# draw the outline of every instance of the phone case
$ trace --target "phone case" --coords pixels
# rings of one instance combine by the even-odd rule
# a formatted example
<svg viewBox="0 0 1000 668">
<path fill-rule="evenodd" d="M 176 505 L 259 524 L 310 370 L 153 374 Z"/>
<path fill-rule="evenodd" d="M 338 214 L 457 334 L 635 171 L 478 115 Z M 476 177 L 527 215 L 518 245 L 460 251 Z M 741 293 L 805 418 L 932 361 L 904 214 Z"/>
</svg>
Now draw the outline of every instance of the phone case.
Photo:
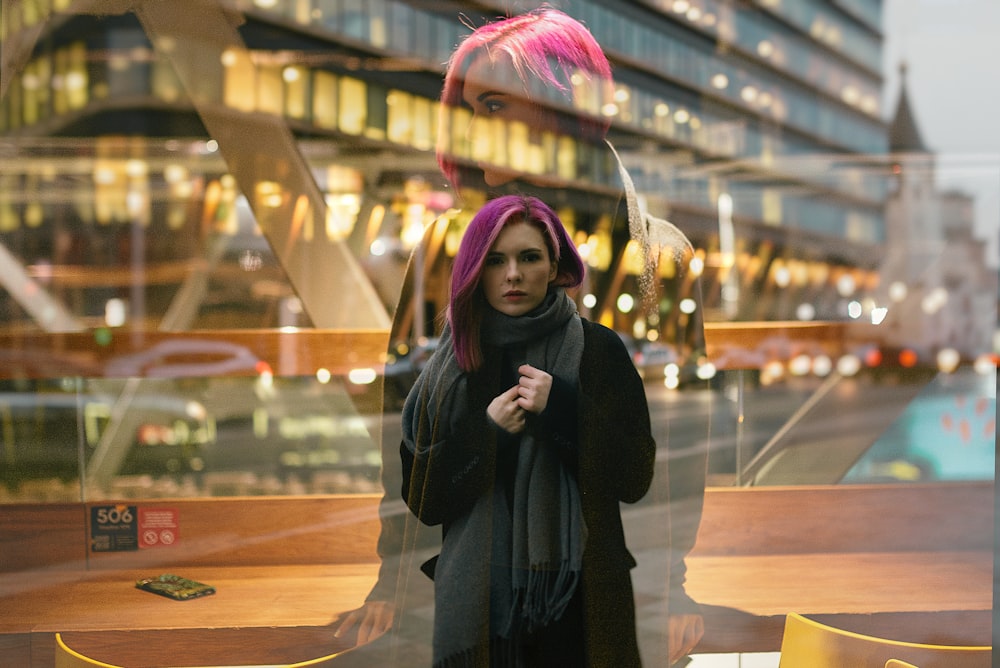
<svg viewBox="0 0 1000 668">
<path fill-rule="evenodd" d="M 198 582 L 172 574 L 163 574 L 156 577 L 140 579 L 136 583 L 136 587 L 140 589 L 177 600 L 186 600 L 214 594 L 216 590 L 213 586 Z"/>
</svg>

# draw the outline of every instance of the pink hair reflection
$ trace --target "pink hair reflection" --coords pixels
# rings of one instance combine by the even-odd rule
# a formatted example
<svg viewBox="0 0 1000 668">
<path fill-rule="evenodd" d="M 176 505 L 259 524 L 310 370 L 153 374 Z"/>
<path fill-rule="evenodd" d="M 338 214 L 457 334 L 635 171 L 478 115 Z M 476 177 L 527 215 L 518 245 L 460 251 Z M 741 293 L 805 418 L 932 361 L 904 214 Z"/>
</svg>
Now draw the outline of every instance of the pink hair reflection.
<svg viewBox="0 0 1000 668">
<path fill-rule="evenodd" d="M 485 259 L 504 227 L 513 223 L 527 222 L 535 226 L 542 232 L 550 257 L 557 262 L 557 274 L 551 285 L 563 287 L 576 287 L 583 281 L 585 270 L 584 263 L 557 214 L 538 198 L 521 195 L 507 195 L 488 201 L 473 218 L 464 235 L 453 265 L 448 319 L 451 326 L 454 349 L 459 366 L 466 371 L 477 369 L 481 365 L 482 355 L 479 337 L 483 310 L 487 304 L 479 286 Z"/>
<path fill-rule="evenodd" d="M 608 100 L 613 87 L 611 67 L 601 47 L 583 24 L 561 11 L 548 7 L 542 7 L 531 12 L 489 23 L 478 28 L 457 47 L 449 62 L 442 91 L 441 103 L 445 110 L 463 106 L 463 86 L 468 69 L 477 57 L 484 55 L 495 63 L 502 57 L 508 58 L 523 85 L 528 98 L 544 106 L 544 96 L 554 97 L 549 103 L 556 102 L 570 109 L 577 108 L 576 124 L 568 131 L 586 141 L 601 143 L 610 127 L 610 118 L 582 113 L 573 101 L 587 96 L 598 102 Z M 456 189 L 459 185 L 458 166 L 447 148 L 450 136 L 447 126 L 449 114 L 443 113 L 437 156 L 440 168 Z M 573 78 L 575 74 L 584 76 L 583 94 L 574 88 Z"/>
</svg>

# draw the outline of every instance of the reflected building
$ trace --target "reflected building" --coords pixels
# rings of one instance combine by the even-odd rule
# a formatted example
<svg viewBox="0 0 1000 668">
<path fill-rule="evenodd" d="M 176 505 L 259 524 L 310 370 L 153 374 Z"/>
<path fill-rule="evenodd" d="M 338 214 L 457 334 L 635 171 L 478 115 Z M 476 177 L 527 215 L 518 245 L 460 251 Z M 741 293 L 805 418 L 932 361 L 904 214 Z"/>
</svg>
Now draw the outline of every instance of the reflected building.
<svg viewBox="0 0 1000 668">
<path fill-rule="evenodd" d="M 385 325 L 398 291 L 402 266 L 419 230 L 443 214 L 453 219 L 428 272 L 425 307 L 406 337 L 432 333 L 430 323 L 443 306 L 449 256 L 470 213 L 451 210 L 457 200 L 446 189 L 433 156 L 441 113 L 455 114 L 448 127 L 462 128 L 462 110 L 442 111 L 437 104 L 444 64 L 469 27 L 530 3 L 315 0 L 240 0 L 198 20 L 221 25 L 196 31 L 183 20 L 133 13 L 116 2 L 4 3 L 5 67 L 0 122 L 6 158 L 0 168 L 0 236 L 13 261 L 36 279 L 74 325 L 45 323 L 8 284 L 4 324 L 51 330 L 103 322 L 110 299 L 127 304 L 126 317 L 162 329 L 295 326 L 374 329 Z M 588 25 L 611 59 L 617 84 L 614 105 L 594 112 L 613 116 L 611 136 L 651 210 L 682 227 L 696 246 L 695 266 L 703 277 L 705 320 L 846 320 L 847 304 L 879 289 L 878 258 L 887 238 L 884 211 L 888 185 L 882 160 L 889 147 L 889 129 L 881 117 L 881 0 L 724 2 L 720 0 L 579 0 L 564 8 Z M 474 145 L 456 136 L 453 149 L 471 160 L 484 158 L 559 182 L 565 195 L 555 205 L 586 251 L 595 283 L 587 313 L 617 329 L 648 338 L 676 336 L 677 306 L 688 287 L 663 274 L 665 298 L 650 319 L 628 311 L 620 297 L 638 290 L 624 240 L 609 228 L 611 168 L 588 146 L 569 137 L 547 136 L 537 142 L 514 127 L 493 129 Z M 303 160 L 309 177 L 293 188 L 260 172 L 293 173 Z M 270 144 L 285 152 L 263 167 Z M 140 262 L 144 288 L 128 276 Z"/>
<path fill-rule="evenodd" d="M 941 191 L 937 184 L 937 161 L 933 150 L 926 145 L 910 100 L 904 63 L 900 68 L 902 76 L 898 102 L 890 127 L 892 178 L 886 205 L 887 244 L 885 258 L 881 267 L 882 285 L 879 294 L 885 315 L 882 323 L 883 341 L 896 350 L 911 350 L 921 358 L 949 369 L 960 359 L 971 360 L 991 349 L 996 320 L 996 299 L 997 273 L 987 265 L 987 241 L 975 237 L 974 200 L 970 195 L 955 190 Z"/>
</svg>

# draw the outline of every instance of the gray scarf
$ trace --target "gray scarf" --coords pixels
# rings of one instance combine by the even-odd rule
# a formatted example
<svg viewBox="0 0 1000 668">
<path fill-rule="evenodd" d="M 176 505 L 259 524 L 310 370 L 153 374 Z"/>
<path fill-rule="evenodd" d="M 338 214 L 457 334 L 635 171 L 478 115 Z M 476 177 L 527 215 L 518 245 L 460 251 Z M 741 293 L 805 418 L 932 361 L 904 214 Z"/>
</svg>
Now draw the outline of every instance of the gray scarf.
<svg viewBox="0 0 1000 668">
<path fill-rule="evenodd" d="M 577 482 L 564 466 L 554 445 L 544 441 L 538 430 L 529 428 L 520 433 L 511 514 L 502 483 L 485 492 L 468 512 L 450 524 L 435 570 L 435 617 L 434 646 L 435 666 L 460 666 L 485 665 L 491 637 L 513 666 L 517 653 L 508 654 L 522 633 L 541 629 L 561 616 L 574 593 L 579 580 L 586 534 Z M 524 358 L 513 363 L 526 362 L 578 387 L 579 366 L 583 350 L 583 329 L 573 301 L 559 288 L 551 290 L 544 303 L 531 314 L 512 318 L 490 309 L 484 318 L 482 336 L 485 344 L 524 352 Z M 467 375 L 460 370 L 454 356 L 449 327 L 445 328 L 437 350 L 407 398 L 403 413 L 404 445 L 417 456 L 431 456 L 429 443 L 417 443 L 421 410 L 433 433 L 447 436 L 465 409 Z M 489 613 L 489 625 L 482 623 L 486 609 Z"/>
</svg>

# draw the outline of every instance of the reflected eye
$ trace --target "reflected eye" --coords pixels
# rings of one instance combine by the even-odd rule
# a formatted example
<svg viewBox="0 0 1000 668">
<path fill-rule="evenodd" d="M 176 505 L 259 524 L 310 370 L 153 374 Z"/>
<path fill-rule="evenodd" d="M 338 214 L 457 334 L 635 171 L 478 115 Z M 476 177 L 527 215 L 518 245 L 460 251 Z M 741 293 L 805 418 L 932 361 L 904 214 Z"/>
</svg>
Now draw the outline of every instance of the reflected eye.
<svg viewBox="0 0 1000 668">
<path fill-rule="evenodd" d="M 499 266 L 503 265 L 505 261 L 503 257 L 499 256 L 487 256 L 485 263 L 486 266 Z"/>
<path fill-rule="evenodd" d="M 530 263 L 541 261 L 543 258 L 541 252 L 533 251 L 528 253 L 523 254 L 521 258 L 523 262 L 532 262 Z"/>
</svg>

